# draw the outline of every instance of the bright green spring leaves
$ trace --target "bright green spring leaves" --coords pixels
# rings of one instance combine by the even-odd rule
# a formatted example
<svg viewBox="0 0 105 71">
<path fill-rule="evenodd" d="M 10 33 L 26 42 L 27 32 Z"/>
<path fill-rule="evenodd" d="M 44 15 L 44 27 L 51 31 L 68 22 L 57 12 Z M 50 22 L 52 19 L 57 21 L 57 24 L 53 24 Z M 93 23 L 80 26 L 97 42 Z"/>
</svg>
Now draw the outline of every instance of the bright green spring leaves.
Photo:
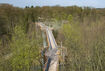
<svg viewBox="0 0 105 71">
<path fill-rule="evenodd" d="M 15 26 L 15 31 L 12 38 L 11 49 L 12 47 L 13 56 L 11 60 L 12 62 L 11 66 L 12 64 L 13 71 L 30 71 L 30 69 L 33 63 L 35 62 L 35 64 L 38 63 L 37 61 L 39 53 L 38 47 L 36 41 L 35 43 L 35 38 L 33 39 L 29 39 L 26 35 L 22 29 L 22 27 L 18 26 L 16 28 Z"/>
<path fill-rule="evenodd" d="M 63 34 L 65 38 L 65 45 L 69 47 L 71 46 L 69 46 L 71 44 L 72 46 L 72 43 L 77 43 L 78 42 L 80 38 L 80 34 L 79 31 L 76 30 L 77 28 L 77 27 L 70 24 L 64 24 L 62 28 Z M 74 45 L 73 44 L 73 46 L 74 46 Z M 76 28 L 76 29 L 75 29 L 75 28 Z M 69 44 L 69 45 L 68 45 L 68 44 Z"/>
</svg>

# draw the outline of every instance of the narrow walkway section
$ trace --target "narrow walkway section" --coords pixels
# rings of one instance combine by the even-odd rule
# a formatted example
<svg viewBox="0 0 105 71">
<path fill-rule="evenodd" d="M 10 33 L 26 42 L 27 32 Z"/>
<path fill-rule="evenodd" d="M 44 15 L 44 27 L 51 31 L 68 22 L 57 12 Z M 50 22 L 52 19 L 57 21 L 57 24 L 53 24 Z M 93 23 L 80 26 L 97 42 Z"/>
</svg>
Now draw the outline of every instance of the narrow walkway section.
<svg viewBox="0 0 105 71">
<path fill-rule="evenodd" d="M 57 53 L 58 51 L 58 47 L 54 37 L 51 29 L 49 29 L 51 28 L 47 26 L 40 22 L 36 24 L 39 26 L 40 26 L 41 30 L 45 32 L 46 33 L 48 45 L 49 49 L 45 54 L 45 55 L 47 58 L 47 60 L 45 66 L 44 71 L 57 71 L 58 69 L 59 60 L 58 57 Z"/>
</svg>

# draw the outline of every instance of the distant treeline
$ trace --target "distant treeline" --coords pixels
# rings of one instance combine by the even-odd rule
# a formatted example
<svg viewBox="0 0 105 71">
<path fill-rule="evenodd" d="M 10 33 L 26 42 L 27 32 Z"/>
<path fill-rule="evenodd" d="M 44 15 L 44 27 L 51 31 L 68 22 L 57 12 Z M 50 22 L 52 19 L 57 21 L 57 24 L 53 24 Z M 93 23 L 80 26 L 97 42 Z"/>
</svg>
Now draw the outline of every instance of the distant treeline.
<svg viewBox="0 0 105 71">
<path fill-rule="evenodd" d="M 33 22 L 38 21 L 39 16 L 40 17 L 46 20 L 51 19 L 63 20 L 67 20 L 68 16 L 71 15 L 73 16 L 73 19 L 77 20 L 75 19 L 80 19 L 78 20 L 83 21 L 85 17 L 89 17 L 90 21 L 91 20 L 97 21 L 95 20 L 99 18 L 105 17 L 105 9 L 100 9 L 85 7 L 82 8 L 82 7 L 73 6 L 67 7 L 54 6 L 52 7 L 47 6 L 41 7 L 37 6 L 35 7 L 31 6 L 33 7 L 29 7 L 25 6 L 27 7 L 23 9 L 24 8 L 13 7 L 12 5 L 4 4 L 0 4 L 0 36 L 4 35 L 2 34 L 6 34 L 10 35 L 12 31 L 12 28 L 16 25 L 20 23 L 22 23 L 22 26 L 23 24 L 26 30 L 27 31 L 29 23 L 29 22 Z"/>
<path fill-rule="evenodd" d="M 35 7 L 31 6 L 31 7 L 26 6 L 26 8 L 20 8 L 11 6 L 13 5 L 4 4 L 0 4 L 0 36 L 4 35 L 2 34 L 7 34 L 7 32 L 9 36 L 10 32 L 12 32 L 12 28 L 17 24 L 22 23 L 22 25 L 23 25 L 27 28 L 25 28 L 27 32 L 28 27 L 28 23 L 31 22 L 39 21 L 38 20 L 39 17 L 45 19 L 43 20 L 48 20 L 49 18 L 49 20 L 53 19 L 60 20 L 67 20 L 68 16 L 71 15 L 72 15 L 74 20 L 78 20 L 77 19 L 81 21 L 85 21 L 84 20 L 85 17 L 89 17 L 90 20 L 92 20 L 96 21 L 96 19 L 100 19 L 98 18 L 102 17 L 100 18 L 105 17 L 105 9 L 99 9 L 87 7 L 82 7 L 72 6 L 68 7 L 70 6 L 66 7 L 54 6 L 53 7 L 47 6 L 41 7 L 37 6 Z"/>
</svg>

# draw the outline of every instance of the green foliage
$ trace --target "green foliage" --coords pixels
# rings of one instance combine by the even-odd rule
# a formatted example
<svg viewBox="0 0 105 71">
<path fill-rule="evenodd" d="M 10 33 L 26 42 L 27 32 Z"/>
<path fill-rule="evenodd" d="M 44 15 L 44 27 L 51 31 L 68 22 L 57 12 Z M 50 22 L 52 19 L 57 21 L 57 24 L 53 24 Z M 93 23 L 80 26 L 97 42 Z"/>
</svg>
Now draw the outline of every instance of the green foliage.
<svg viewBox="0 0 105 71">
<path fill-rule="evenodd" d="M 67 46 L 68 54 L 66 58 L 65 56 L 65 64 L 70 66 L 65 66 L 65 70 L 69 71 L 73 71 L 74 70 L 75 71 L 77 67 L 79 64 L 76 62 L 78 62 L 77 59 L 78 61 L 81 53 L 80 52 L 81 48 L 80 47 L 80 42 L 79 44 L 80 40 L 80 33 L 78 31 L 80 30 L 77 31 L 76 29 L 78 28 L 76 27 L 72 24 L 64 24 L 62 28 L 62 32 L 64 36 L 65 40 L 63 42 L 65 46 L 66 48 Z M 78 64 L 75 64 L 76 63 Z"/>
<path fill-rule="evenodd" d="M 36 42 L 34 42 L 36 41 L 32 39 L 28 39 L 24 31 L 23 29 L 22 31 L 22 27 L 18 26 L 16 26 L 14 30 L 15 31 L 12 38 L 11 48 L 13 52 L 13 56 L 11 60 L 12 62 L 11 67 L 12 65 L 13 71 L 30 71 L 31 65 L 32 67 L 32 65 L 34 61 L 36 65 L 38 63 L 37 59 L 39 58 L 39 50 Z"/>
<path fill-rule="evenodd" d="M 73 42 L 78 42 L 80 38 L 80 36 L 79 32 L 74 28 L 77 28 L 70 24 L 64 24 L 62 30 L 63 33 L 65 37 L 65 41 L 68 41 L 64 44 L 69 44 Z"/>
<path fill-rule="evenodd" d="M 82 71 L 104 71 L 105 67 L 104 69 L 105 64 L 104 61 L 105 60 L 104 55 L 105 49 L 104 45 L 105 46 L 104 42 L 105 36 L 104 32 L 105 28 L 104 26 L 105 24 L 103 22 L 105 21 L 101 21 L 104 19 L 99 19 L 97 23 L 97 24 L 90 21 L 89 22 L 88 24 L 86 20 L 83 25 L 82 23 L 81 25 L 80 20 L 78 23 L 78 20 L 74 22 L 76 23 L 74 24 L 75 23 L 67 24 L 62 25 L 62 31 L 60 31 L 64 37 L 63 45 L 67 48 L 67 56 L 65 58 L 65 66 L 64 70 L 67 71 L 77 71 L 75 70 Z"/>
<path fill-rule="evenodd" d="M 72 15 L 68 15 L 67 19 L 69 22 L 70 23 L 71 23 L 73 19 Z"/>
</svg>

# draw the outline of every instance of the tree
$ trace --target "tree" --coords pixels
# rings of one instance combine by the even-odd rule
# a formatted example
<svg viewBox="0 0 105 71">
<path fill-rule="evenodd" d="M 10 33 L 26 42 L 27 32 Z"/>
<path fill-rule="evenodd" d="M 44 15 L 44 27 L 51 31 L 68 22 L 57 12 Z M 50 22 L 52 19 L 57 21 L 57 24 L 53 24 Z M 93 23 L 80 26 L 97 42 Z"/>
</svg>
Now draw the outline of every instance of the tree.
<svg viewBox="0 0 105 71">
<path fill-rule="evenodd" d="M 35 66 L 38 62 L 39 55 L 39 51 L 38 46 L 34 38 L 33 40 L 28 39 L 28 38 L 25 33 L 23 29 L 22 31 L 22 27 L 18 26 L 16 26 L 14 30 L 15 30 L 15 31 L 12 38 L 11 46 L 13 54 L 13 56 L 11 60 L 12 64 L 11 65 L 13 69 L 13 71 L 31 71 L 32 65 L 34 64 Z"/>
<path fill-rule="evenodd" d="M 4 35 L 8 33 L 8 25 L 6 24 L 8 24 L 7 20 L 8 21 L 5 15 L 0 14 L 0 36 Z"/>
</svg>

